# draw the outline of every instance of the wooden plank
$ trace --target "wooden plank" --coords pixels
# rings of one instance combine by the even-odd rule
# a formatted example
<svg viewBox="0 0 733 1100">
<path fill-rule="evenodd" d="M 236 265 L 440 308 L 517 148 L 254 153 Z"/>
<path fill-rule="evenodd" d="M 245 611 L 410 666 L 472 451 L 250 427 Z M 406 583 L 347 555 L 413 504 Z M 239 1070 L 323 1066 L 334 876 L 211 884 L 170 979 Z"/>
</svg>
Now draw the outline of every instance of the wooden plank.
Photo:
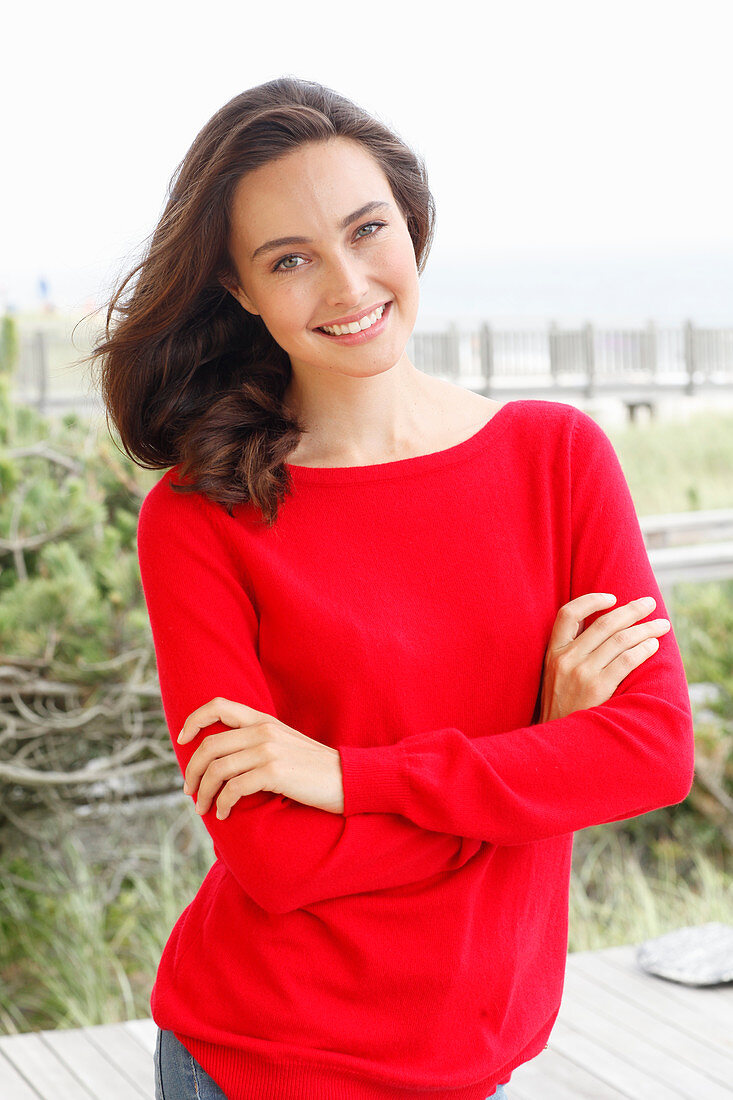
<svg viewBox="0 0 733 1100">
<path fill-rule="evenodd" d="M 711 987 L 694 987 L 652 976 L 641 970 L 637 965 L 635 959 L 635 947 L 610 948 L 598 953 L 598 965 L 611 965 L 626 975 L 638 975 L 648 985 L 652 984 L 665 993 L 675 1004 L 690 1007 L 712 1021 L 721 1021 L 728 1029 L 729 1036 L 733 1030 L 733 983 Z"/>
<path fill-rule="evenodd" d="M 629 1097 L 647 1100 L 676 1100 L 685 1094 L 657 1080 L 654 1076 L 628 1061 L 625 1050 L 609 1050 L 592 1035 L 568 1026 L 563 1019 L 558 1018 L 551 1038 L 552 1048 L 577 1065 Z"/>
<path fill-rule="evenodd" d="M 43 1039 L 70 1071 L 77 1075 L 92 1095 L 109 1100 L 129 1100 L 133 1097 L 150 1097 L 143 1088 L 139 1088 L 93 1044 L 83 1029 L 62 1029 L 53 1031 L 45 1031 L 41 1033 Z"/>
<path fill-rule="evenodd" d="M 147 1046 L 140 1043 L 122 1023 L 98 1025 L 84 1029 L 90 1041 L 115 1065 L 121 1070 L 148 1100 L 154 1095 L 155 1077 L 153 1058 Z"/>
<path fill-rule="evenodd" d="M 707 535 L 708 531 L 733 530 L 733 509 L 697 510 L 684 512 L 657 514 L 649 514 L 638 518 L 643 535 L 665 535 L 672 532 L 703 532 Z"/>
<path fill-rule="evenodd" d="M 730 579 L 733 575 L 733 541 L 678 546 L 668 546 L 648 549 L 649 560 L 658 582 L 668 584 L 675 583 Z"/>
<path fill-rule="evenodd" d="M 154 1055 L 157 1035 L 157 1026 L 152 1018 L 145 1018 L 139 1020 L 129 1021 L 125 1021 L 121 1026 L 139 1043 L 147 1050 L 151 1057 Z"/>
<path fill-rule="evenodd" d="M 551 1039 L 549 1048 L 531 1061 L 521 1066 L 513 1072 L 510 1084 L 507 1089 L 509 1100 L 593 1100 L 623 1100 L 627 1095 L 576 1064 L 553 1049 Z"/>
<path fill-rule="evenodd" d="M 710 541 L 723 541 L 733 539 L 733 509 L 720 509 L 718 510 L 697 510 L 688 512 L 641 516 L 639 521 L 647 550 L 654 550 L 660 547 L 677 546 Z"/>
<path fill-rule="evenodd" d="M 0 1052 L 0 1081 L 3 1100 L 39 1100 L 40 1094 L 23 1078 L 15 1067 L 7 1058 L 4 1053 Z"/>
<path fill-rule="evenodd" d="M 87 1089 L 77 1075 L 71 1072 L 42 1039 L 40 1031 L 9 1036 L 0 1036 L 0 1050 L 26 1080 L 33 1082 L 33 1086 L 44 1100 L 85 1100 L 90 1097 L 94 1100 L 99 1100 L 99 1096 Z"/>
<path fill-rule="evenodd" d="M 587 973 L 597 982 L 628 999 L 645 1005 L 661 1019 L 675 1019 L 679 1021 L 679 1026 L 701 1040 L 710 1042 L 725 1051 L 733 1051 L 733 1030 L 727 1022 L 722 1022 L 711 1009 L 711 1003 L 697 1004 L 684 997 L 684 991 L 681 999 L 675 995 L 673 984 L 653 977 L 640 970 L 633 962 L 615 962 L 606 952 L 584 953 L 571 956 L 573 966 L 577 972 Z"/>
<path fill-rule="evenodd" d="M 704 1096 L 706 1100 L 730 1100 L 731 1094 L 728 1088 L 716 1083 L 703 1069 L 691 1064 L 685 1056 L 690 1051 L 682 1042 L 683 1037 L 672 1028 L 667 1029 L 671 1035 L 670 1050 L 660 1046 L 654 1041 L 641 1011 L 642 1025 L 640 1030 L 628 1025 L 628 1017 L 616 1017 L 606 1015 L 589 999 L 583 1000 L 575 994 L 571 977 L 569 992 L 564 1008 L 563 1021 L 576 1031 L 587 1036 L 610 1052 L 623 1051 L 624 1061 L 648 1074 L 661 1085 L 668 1086 L 673 1095 Z M 674 1048 L 675 1033 L 679 1048 L 676 1055 Z"/>
<path fill-rule="evenodd" d="M 583 981 L 594 988 L 599 1010 L 611 1014 L 626 1026 L 643 1030 L 661 1046 L 676 1056 L 680 1056 L 683 1050 L 693 1059 L 693 1064 L 705 1069 L 711 1077 L 723 1084 L 733 1081 L 733 1034 L 727 1026 L 723 1026 L 715 1019 L 713 1027 L 707 1018 L 688 1006 L 677 1003 L 658 990 L 652 980 L 597 965 L 588 968 L 568 967 L 566 986 L 569 996 L 581 1000 L 588 995 L 583 993 Z"/>
</svg>

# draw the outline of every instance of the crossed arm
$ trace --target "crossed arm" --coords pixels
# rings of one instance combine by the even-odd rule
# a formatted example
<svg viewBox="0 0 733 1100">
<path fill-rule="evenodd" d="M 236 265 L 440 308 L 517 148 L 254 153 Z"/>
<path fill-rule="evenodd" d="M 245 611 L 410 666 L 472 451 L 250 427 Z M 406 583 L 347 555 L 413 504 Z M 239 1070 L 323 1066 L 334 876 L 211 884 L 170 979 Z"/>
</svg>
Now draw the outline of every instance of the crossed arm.
<svg viewBox="0 0 733 1100">
<path fill-rule="evenodd" d="M 184 793 L 195 795 L 197 814 L 207 813 L 216 801 L 216 819 L 225 820 L 238 800 L 259 791 L 268 791 L 335 814 L 344 813 L 343 776 L 339 751 L 307 736 L 272 716 L 236 701 L 215 697 L 187 717 L 176 742 L 188 744 L 204 729 L 218 721 L 230 728 L 227 732 L 203 737 L 190 759 L 185 772 Z M 600 616 L 583 632 L 584 618 L 616 601 L 612 594 L 588 593 L 569 602 L 559 609 L 545 657 L 541 699 L 540 722 L 547 722 L 608 701 L 626 676 L 658 650 L 658 639 L 671 628 L 666 618 L 641 621 L 657 604 L 652 597 L 639 598 Z"/>
</svg>

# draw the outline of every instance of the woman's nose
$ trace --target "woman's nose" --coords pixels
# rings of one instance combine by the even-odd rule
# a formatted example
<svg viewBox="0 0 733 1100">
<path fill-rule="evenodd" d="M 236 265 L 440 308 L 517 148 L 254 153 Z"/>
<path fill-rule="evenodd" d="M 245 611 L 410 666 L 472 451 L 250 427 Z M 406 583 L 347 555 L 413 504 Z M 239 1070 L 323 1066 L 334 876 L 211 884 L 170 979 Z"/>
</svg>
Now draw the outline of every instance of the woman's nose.
<svg viewBox="0 0 733 1100">
<path fill-rule="evenodd" d="M 363 266 L 358 260 L 350 257 L 341 257 L 330 261 L 324 273 L 324 284 L 323 289 L 325 300 L 332 306 L 351 308 L 358 306 L 368 293 L 369 285 Z"/>
</svg>

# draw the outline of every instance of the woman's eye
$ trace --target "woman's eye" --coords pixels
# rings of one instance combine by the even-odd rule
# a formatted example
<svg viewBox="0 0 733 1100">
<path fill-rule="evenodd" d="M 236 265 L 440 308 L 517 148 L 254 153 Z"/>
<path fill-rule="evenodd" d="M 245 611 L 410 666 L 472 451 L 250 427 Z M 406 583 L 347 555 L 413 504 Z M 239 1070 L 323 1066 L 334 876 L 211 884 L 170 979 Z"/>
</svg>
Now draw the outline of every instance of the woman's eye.
<svg viewBox="0 0 733 1100">
<path fill-rule="evenodd" d="M 303 264 L 297 262 L 303 260 L 303 257 L 296 255 L 289 255 L 278 260 L 273 267 L 273 272 L 278 273 L 282 273 L 295 270 Z M 357 235 L 361 234 L 363 230 L 371 230 L 371 232 L 366 233 L 358 239 L 375 236 L 387 223 L 379 222 L 374 222 L 361 226 L 356 230 Z"/>
<path fill-rule="evenodd" d="M 369 236 L 373 236 L 382 228 L 385 223 L 379 223 L 375 222 L 360 227 L 357 231 L 358 234 L 363 229 L 372 229 L 376 231 L 365 235 Z"/>
<path fill-rule="evenodd" d="M 273 268 L 274 271 L 283 270 L 294 270 L 294 267 L 286 266 L 290 261 L 296 261 L 301 259 L 301 257 L 295 256 L 287 256 L 278 261 Z"/>
</svg>

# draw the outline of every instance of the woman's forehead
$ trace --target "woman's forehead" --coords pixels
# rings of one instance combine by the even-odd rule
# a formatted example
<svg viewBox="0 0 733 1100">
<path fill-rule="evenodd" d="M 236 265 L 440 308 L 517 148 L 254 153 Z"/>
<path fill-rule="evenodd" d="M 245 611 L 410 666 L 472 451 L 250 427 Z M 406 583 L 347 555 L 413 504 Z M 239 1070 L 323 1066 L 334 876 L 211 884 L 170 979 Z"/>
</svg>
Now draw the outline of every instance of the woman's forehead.
<svg viewBox="0 0 733 1100">
<path fill-rule="evenodd" d="M 232 231 L 255 247 L 262 242 L 252 240 L 264 234 L 284 236 L 329 231 L 349 213 L 374 200 L 393 201 L 389 183 L 378 163 L 358 142 L 336 137 L 328 142 L 309 143 L 244 175 L 236 186 L 232 208 Z"/>
</svg>

